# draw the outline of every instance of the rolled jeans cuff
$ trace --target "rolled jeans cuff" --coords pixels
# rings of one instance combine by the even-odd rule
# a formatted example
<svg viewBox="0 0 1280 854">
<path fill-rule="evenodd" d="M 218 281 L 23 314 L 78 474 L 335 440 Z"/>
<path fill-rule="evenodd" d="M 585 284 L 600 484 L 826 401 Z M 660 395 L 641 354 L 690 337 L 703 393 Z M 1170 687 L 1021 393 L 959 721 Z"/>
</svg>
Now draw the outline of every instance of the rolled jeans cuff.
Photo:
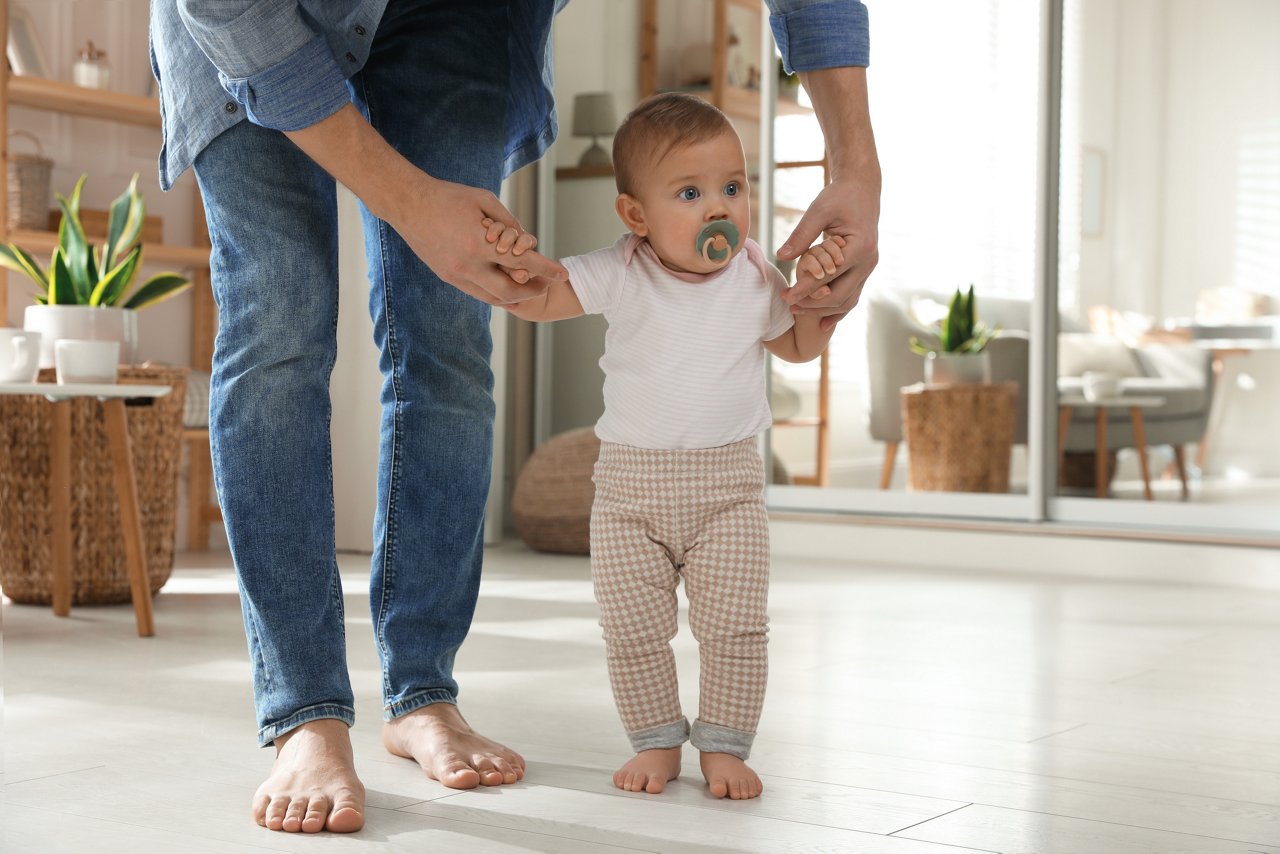
<svg viewBox="0 0 1280 854">
<path fill-rule="evenodd" d="M 745 761 L 749 756 L 755 733 L 741 731 L 722 726 L 695 720 L 691 726 L 690 743 L 701 752 L 727 753 Z"/>
<path fill-rule="evenodd" d="M 261 747 L 271 746 L 275 739 L 306 723 L 322 719 L 335 719 L 343 721 L 349 727 L 353 726 L 355 718 L 353 709 L 344 705 L 331 703 L 313 705 L 300 709 L 281 721 L 273 722 L 259 729 L 258 738 Z"/>
<path fill-rule="evenodd" d="M 628 733 L 628 737 L 634 750 L 638 753 L 645 750 L 660 749 L 668 749 L 680 746 L 689 739 L 690 727 L 689 722 L 683 717 L 678 721 L 636 732 Z"/>
</svg>

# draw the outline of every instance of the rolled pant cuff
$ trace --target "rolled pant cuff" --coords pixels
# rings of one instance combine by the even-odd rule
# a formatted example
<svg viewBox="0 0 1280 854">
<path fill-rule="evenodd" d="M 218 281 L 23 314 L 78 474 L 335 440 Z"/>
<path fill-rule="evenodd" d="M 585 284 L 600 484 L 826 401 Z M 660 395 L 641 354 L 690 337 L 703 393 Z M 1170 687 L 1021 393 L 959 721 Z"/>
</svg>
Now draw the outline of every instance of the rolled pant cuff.
<svg viewBox="0 0 1280 854">
<path fill-rule="evenodd" d="M 438 703 L 445 703 L 457 706 L 456 696 L 446 689 L 437 688 L 419 692 L 401 700 L 384 705 L 383 716 L 386 721 L 401 717 L 426 706 Z"/>
<path fill-rule="evenodd" d="M 681 746 L 689 739 L 690 727 L 686 718 L 682 718 L 678 721 L 627 734 L 633 748 L 638 753 L 645 750 L 660 749 L 668 749 Z"/>
<path fill-rule="evenodd" d="M 322 719 L 335 719 L 343 721 L 349 727 L 353 726 L 355 718 L 354 709 L 338 704 L 325 703 L 305 707 L 295 712 L 283 720 L 265 725 L 258 730 L 258 738 L 261 748 L 272 745 L 275 739 L 306 723 Z"/>
<path fill-rule="evenodd" d="M 745 761 L 749 756 L 755 733 L 741 731 L 722 726 L 695 720 L 691 726 L 690 743 L 701 752 L 727 753 Z"/>
</svg>

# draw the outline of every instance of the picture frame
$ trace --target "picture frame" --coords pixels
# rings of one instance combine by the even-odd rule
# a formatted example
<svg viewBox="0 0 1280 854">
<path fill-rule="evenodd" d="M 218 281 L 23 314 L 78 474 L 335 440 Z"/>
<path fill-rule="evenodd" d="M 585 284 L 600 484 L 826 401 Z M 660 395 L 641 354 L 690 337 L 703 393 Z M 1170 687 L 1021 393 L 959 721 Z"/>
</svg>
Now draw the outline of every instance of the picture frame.
<svg viewBox="0 0 1280 854">
<path fill-rule="evenodd" d="M 9 26 L 6 50 L 9 66 L 14 74 L 27 76 L 48 77 L 48 67 L 33 20 L 27 10 L 11 4 L 9 11 Z"/>
</svg>

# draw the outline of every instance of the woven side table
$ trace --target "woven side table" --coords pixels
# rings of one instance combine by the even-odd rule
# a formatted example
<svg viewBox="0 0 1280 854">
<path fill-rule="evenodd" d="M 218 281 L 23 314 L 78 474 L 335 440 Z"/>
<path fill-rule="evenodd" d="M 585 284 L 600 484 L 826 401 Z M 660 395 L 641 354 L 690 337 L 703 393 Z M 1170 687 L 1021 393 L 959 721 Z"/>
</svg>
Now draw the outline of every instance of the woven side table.
<svg viewBox="0 0 1280 854">
<path fill-rule="evenodd" d="M 1009 468 L 1013 441 L 1017 383 L 973 384 L 946 386 L 927 386 L 919 384 L 902 388 L 901 396 L 905 439 L 908 447 L 908 488 L 912 490 L 964 492 L 1007 492 L 1009 488 Z"/>
</svg>

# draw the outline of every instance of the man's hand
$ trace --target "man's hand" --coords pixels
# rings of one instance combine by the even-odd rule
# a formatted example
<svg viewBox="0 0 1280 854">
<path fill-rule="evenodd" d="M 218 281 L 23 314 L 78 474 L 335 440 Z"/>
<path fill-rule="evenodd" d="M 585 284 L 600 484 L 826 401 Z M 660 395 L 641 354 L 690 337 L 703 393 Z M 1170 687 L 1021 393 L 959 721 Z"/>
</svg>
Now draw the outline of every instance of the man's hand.
<svg viewBox="0 0 1280 854">
<path fill-rule="evenodd" d="M 560 264 L 530 250 L 519 255 L 499 255 L 485 240 L 484 231 L 476 227 L 485 217 L 519 230 L 519 223 L 491 192 L 437 179 L 421 171 L 389 145 L 350 103 L 335 114 L 307 128 L 285 134 L 337 180 L 352 190 L 374 215 L 386 221 L 442 280 L 493 306 L 540 296 L 550 281 L 567 280 L 567 272 Z"/>
<path fill-rule="evenodd" d="M 822 190 L 778 253 L 779 259 L 786 260 L 803 254 L 824 233 L 830 238 L 840 238 L 843 242 L 842 262 L 834 275 L 815 276 L 811 268 L 804 265 L 797 265 L 795 285 L 784 296 L 795 314 L 816 314 L 822 316 L 824 330 L 835 324 L 856 306 L 866 281 L 878 261 L 876 222 L 878 218 L 878 190 L 872 199 L 861 198 L 857 182 L 833 182 Z"/>
<path fill-rule="evenodd" d="M 868 112 L 865 67 L 840 67 L 801 73 L 801 80 L 811 98 L 824 135 L 831 169 L 831 182 L 817 196 L 798 225 L 776 254 L 781 261 L 798 258 L 823 234 L 844 239 L 844 261 L 834 278 L 818 279 L 798 269 L 796 284 L 785 296 L 794 313 L 819 315 L 823 331 L 830 329 L 857 304 L 866 281 L 878 261 L 878 228 L 881 176 Z"/>
</svg>

